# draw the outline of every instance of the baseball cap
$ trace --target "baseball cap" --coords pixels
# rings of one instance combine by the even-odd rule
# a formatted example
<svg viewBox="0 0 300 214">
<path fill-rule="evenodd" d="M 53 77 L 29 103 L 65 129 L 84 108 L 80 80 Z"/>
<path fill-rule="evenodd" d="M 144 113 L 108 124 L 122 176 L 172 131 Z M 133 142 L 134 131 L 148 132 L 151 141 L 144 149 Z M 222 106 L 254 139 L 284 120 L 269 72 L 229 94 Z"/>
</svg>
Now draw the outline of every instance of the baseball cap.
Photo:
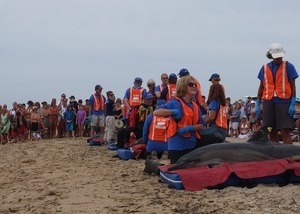
<svg viewBox="0 0 300 214">
<path fill-rule="evenodd" d="M 141 81 L 139 82 L 143 82 L 142 78 L 140 77 L 136 77 L 134 80 L 134 82 Z"/>
<path fill-rule="evenodd" d="M 212 74 L 209 80 L 210 81 L 213 79 L 220 79 L 220 75 L 216 73 Z"/>
<path fill-rule="evenodd" d="M 100 85 L 96 85 L 95 88 L 95 90 L 99 89 L 103 89 L 104 88 Z"/>
<path fill-rule="evenodd" d="M 282 57 L 285 55 L 285 52 L 282 45 L 279 43 L 272 43 L 270 47 L 268 53 L 271 54 L 272 58 L 274 59 Z"/>
<path fill-rule="evenodd" d="M 178 74 L 179 77 L 182 77 L 190 74 L 188 70 L 184 68 L 180 70 Z"/>
<path fill-rule="evenodd" d="M 257 103 L 253 100 L 249 103 L 251 104 L 255 104 Z"/>
<path fill-rule="evenodd" d="M 172 73 L 169 75 L 169 79 L 177 79 L 177 78 L 176 74 Z"/>
</svg>

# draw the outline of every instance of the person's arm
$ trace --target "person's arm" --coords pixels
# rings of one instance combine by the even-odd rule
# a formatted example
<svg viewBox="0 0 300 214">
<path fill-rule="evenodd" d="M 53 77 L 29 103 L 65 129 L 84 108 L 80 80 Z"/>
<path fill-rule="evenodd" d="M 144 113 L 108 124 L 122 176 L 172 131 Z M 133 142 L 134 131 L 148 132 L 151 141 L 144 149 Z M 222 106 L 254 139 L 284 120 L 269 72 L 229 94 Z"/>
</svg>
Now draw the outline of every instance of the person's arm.
<svg viewBox="0 0 300 214">
<path fill-rule="evenodd" d="M 205 120 L 206 124 L 208 124 L 215 120 L 216 116 L 217 116 L 217 112 L 214 110 L 210 109 L 207 117 Z"/>
</svg>

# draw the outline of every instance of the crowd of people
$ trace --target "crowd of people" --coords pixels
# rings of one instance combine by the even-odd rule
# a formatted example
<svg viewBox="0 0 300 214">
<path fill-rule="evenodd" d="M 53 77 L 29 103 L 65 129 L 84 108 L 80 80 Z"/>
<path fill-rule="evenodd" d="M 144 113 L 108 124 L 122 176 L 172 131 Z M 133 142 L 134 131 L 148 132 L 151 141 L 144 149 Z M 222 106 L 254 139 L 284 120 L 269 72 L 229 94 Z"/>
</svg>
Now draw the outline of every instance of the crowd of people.
<svg viewBox="0 0 300 214">
<path fill-rule="evenodd" d="M 240 99 L 232 103 L 230 97 L 226 97 L 225 87 L 221 83 L 220 75 L 216 73 L 212 74 L 209 80 L 211 84 L 207 98 L 202 93 L 200 82 L 184 68 L 177 73 L 161 74 L 161 83 L 157 85 L 152 78 L 146 82 L 147 88 L 143 87 L 143 79 L 139 77 L 134 78 L 133 85 L 126 90 L 123 98 L 116 99 L 113 91 L 107 91 L 105 96 L 102 92 L 103 88 L 100 84 L 95 86 L 95 91 L 84 103 L 82 99 L 75 100 L 75 96 L 68 97 L 63 93 L 58 101 L 54 97 L 49 104 L 45 101 L 40 103 L 29 100 L 26 105 L 14 102 L 12 109 L 7 109 L 7 105 L 0 106 L 0 132 L 2 144 L 15 143 L 20 141 L 58 138 L 67 137 L 90 137 L 99 132 L 105 134 L 103 139 L 106 144 L 112 140 L 116 140 L 118 148 L 128 148 L 132 146 L 133 140 L 142 138 L 145 144 L 147 155 L 161 157 L 167 152 L 171 163 L 175 163 L 181 156 L 196 148 L 213 143 L 224 142 L 227 136 L 247 139 L 263 125 L 270 127 L 270 140 L 279 142 L 279 132 L 284 143 L 293 143 L 289 133 L 295 126 L 300 128 L 300 120 L 295 122 L 300 111 L 297 107 L 295 79 L 299 76 L 291 62 L 283 61 L 284 51 L 280 44 L 274 42 L 267 53 L 267 57 L 273 60 L 262 67 L 258 75 L 260 82 L 257 97 L 249 97 L 245 100 Z"/>
</svg>

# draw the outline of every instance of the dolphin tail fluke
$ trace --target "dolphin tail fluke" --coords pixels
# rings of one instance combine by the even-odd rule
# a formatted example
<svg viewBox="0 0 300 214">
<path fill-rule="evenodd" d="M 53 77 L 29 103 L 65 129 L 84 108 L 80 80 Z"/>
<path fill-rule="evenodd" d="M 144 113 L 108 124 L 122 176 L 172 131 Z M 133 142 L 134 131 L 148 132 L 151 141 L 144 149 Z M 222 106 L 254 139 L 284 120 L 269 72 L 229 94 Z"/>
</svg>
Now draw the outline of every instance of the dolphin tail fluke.
<svg viewBox="0 0 300 214">
<path fill-rule="evenodd" d="M 261 127 L 247 142 L 254 142 L 267 143 L 269 140 L 268 134 L 269 130 L 270 127 L 264 126 L 265 127 Z"/>
</svg>

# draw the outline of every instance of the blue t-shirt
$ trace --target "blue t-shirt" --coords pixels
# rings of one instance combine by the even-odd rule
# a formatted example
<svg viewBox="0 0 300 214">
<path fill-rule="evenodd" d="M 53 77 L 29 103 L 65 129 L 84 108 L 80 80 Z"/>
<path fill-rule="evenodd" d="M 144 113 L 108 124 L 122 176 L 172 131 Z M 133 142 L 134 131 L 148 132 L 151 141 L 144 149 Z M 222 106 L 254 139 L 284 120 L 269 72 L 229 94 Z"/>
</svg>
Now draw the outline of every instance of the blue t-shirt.
<svg viewBox="0 0 300 214">
<path fill-rule="evenodd" d="M 234 109 L 231 116 L 235 116 L 232 118 L 231 117 L 231 122 L 240 122 L 241 110 L 239 109 Z"/>
<path fill-rule="evenodd" d="M 195 137 L 195 132 L 192 132 L 190 137 L 188 138 L 184 137 L 181 135 L 177 133 L 175 135 L 168 139 L 168 150 L 178 150 L 193 149 L 195 146 L 197 142 L 196 135 Z M 171 109 L 178 109 L 180 114 L 180 118 L 182 117 L 184 113 L 181 104 L 178 100 L 174 99 L 170 99 L 167 103 L 163 104 L 160 108 Z M 205 122 L 201 115 L 201 110 L 202 109 L 198 108 L 199 119 L 198 124 L 205 124 Z M 193 107 L 192 103 L 187 103 L 184 101 L 182 102 L 186 103 L 190 108 L 194 108 Z"/>
<path fill-rule="evenodd" d="M 298 78 L 298 74 L 293 64 L 292 64 L 288 62 L 287 65 L 287 75 L 289 80 L 290 80 Z M 280 64 L 276 64 L 272 61 L 267 64 L 271 70 L 273 74 L 274 78 L 276 73 L 276 72 Z M 273 97 L 273 99 L 269 101 L 265 101 L 264 99 L 264 102 L 290 102 L 290 99 L 287 99 L 287 100 L 276 97 Z M 257 77 L 261 82 L 264 78 L 264 66 L 262 66 Z"/>
<path fill-rule="evenodd" d="M 217 116 L 220 108 L 220 102 L 215 100 L 213 100 L 209 103 L 208 108 L 210 110 L 212 110 L 216 112 L 216 114 Z M 216 124 L 215 120 L 214 120 L 210 122 L 210 126 L 216 126 Z"/>
</svg>

